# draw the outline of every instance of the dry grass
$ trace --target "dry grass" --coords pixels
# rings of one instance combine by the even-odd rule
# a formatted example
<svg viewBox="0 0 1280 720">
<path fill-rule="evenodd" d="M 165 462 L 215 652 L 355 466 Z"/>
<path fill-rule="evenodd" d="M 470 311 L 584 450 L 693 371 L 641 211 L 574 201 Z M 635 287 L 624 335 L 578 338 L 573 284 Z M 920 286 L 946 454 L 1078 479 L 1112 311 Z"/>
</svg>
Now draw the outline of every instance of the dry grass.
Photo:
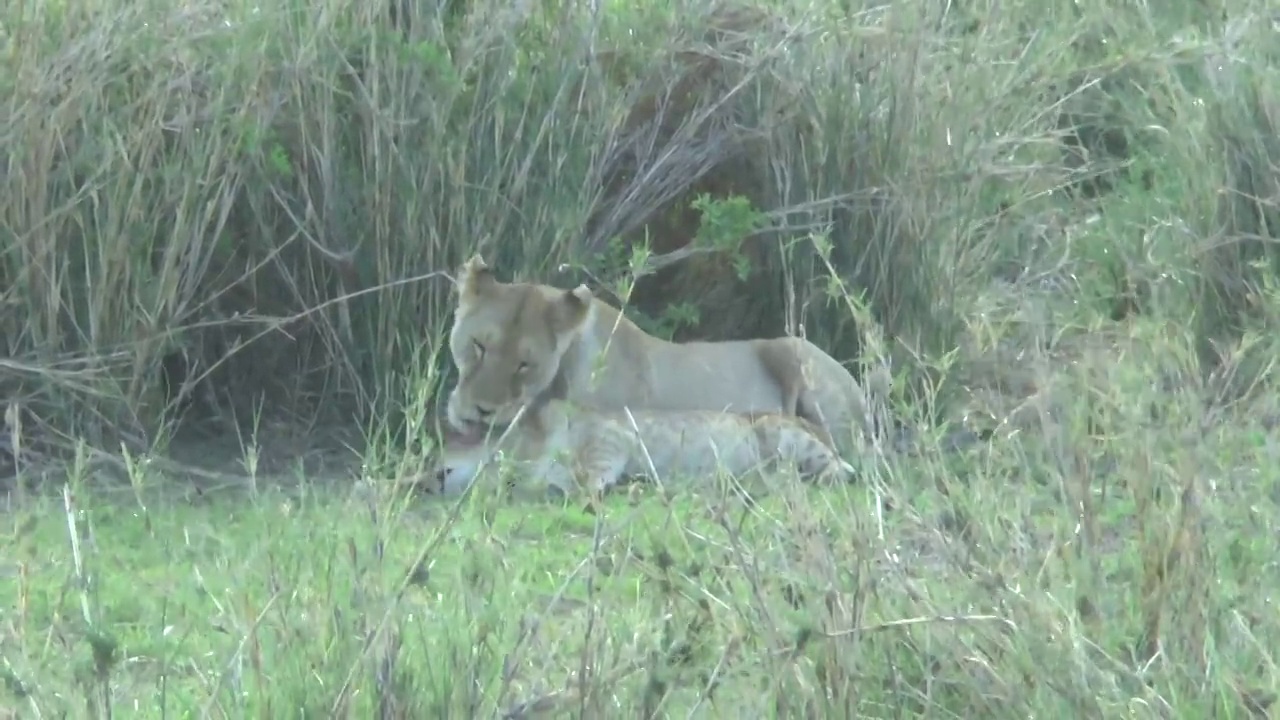
<svg viewBox="0 0 1280 720">
<path fill-rule="evenodd" d="M 0 716 L 429 717 L 835 715 L 1274 717 L 1279 549 L 1276 228 L 1280 48 L 1265 3 L 1235 0 L 1210 10 L 1191 0 L 1162 9 L 1084 2 L 965 4 L 753 2 L 559 5 L 475 1 L 432 12 L 341 0 L 266 9 L 244 4 L 12 3 L 0 25 L 0 145 L 0 394 L 6 405 L 0 479 L 12 486 L 0 522 L 0 609 Z M 481 489 L 455 504 L 405 497 L 390 480 L 419 472 L 430 453 L 434 404 L 451 371 L 442 343 L 450 304 L 446 273 L 479 250 L 505 275 L 595 286 L 656 332 L 683 337 L 745 337 L 800 329 L 839 358 L 892 363 L 903 442 L 855 487 L 818 489 L 780 482 L 754 505 L 713 489 L 618 494 L 600 516 Z"/>
</svg>

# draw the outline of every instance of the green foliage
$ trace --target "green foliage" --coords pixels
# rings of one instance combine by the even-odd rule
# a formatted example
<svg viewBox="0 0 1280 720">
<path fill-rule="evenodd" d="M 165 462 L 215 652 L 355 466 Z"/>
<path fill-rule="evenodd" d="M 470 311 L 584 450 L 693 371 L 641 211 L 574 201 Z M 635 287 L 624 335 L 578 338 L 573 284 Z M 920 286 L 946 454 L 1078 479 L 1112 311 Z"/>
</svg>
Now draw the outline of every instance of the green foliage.
<svg viewBox="0 0 1280 720">
<path fill-rule="evenodd" d="M 751 273 L 749 261 L 739 250 L 741 242 L 764 226 L 767 219 L 761 211 L 751 205 L 749 199 L 737 195 L 715 200 L 704 193 L 694 200 L 693 207 L 701 213 L 701 219 L 697 234 L 692 241 L 692 247 L 730 253 L 738 280 L 746 281 Z"/>
</svg>

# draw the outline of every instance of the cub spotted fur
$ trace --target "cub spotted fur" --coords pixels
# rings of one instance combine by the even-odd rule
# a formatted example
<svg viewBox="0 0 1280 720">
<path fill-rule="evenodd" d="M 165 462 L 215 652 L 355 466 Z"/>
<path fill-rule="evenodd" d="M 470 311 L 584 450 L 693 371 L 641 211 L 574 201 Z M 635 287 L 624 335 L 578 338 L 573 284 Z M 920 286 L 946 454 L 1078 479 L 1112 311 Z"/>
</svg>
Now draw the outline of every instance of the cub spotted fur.
<svg viewBox="0 0 1280 720">
<path fill-rule="evenodd" d="M 500 282 L 478 254 L 462 266 L 455 281 L 459 294 L 450 335 L 450 351 L 461 375 L 447 402 L 447 419 L 455 429 L 465 432 L 472 426 L 502 426 L 510 422 L 521 406 L 546 398 L 564 399 L 584 408 L 614 413 L 623 409 L 789 414 L 809 420 L 839 449 L 856 455 L 879 425 L 869 412 L 867 399 L 853 376 L 836 360 L 807 340 L 791 337 L 734 341 L 673 343 L 649 335 L 607 303 L 593 296 L 585 284 L 569 291 L 542 284 Z"/>
<path fill-rule="evenodd" d="M 804 479 L 848 479 L 854 471 L 822 437 L 821 431 L 803 418 L 779 413 L 744 414 L 707 411 L 661 411 L 601 412 L 572 407 L 566 401 L 550 400 L 524 415 L 502 445 L 512 461 L 568 495 L 582 490 L 597 496 L 627 478 L 647 478 L 668 481 L 710 476 L 720 470 L 738 477 L 758 467 L 792 465 Z M 444 444 L 436 472 L 437 488 L 446 493 L 462 492 L 473 480 L 481 464 L 498 447 L 476 431 L 461 433 L 446 428 Z"/>
</svg>

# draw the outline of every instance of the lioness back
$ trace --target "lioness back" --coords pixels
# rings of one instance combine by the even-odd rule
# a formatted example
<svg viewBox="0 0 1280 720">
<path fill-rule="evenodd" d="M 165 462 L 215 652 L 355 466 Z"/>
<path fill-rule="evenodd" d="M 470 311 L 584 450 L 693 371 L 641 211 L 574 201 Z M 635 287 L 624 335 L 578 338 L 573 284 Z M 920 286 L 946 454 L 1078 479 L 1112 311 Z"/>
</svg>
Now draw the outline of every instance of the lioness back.
<svg viewBox="0 0 1280 720">
<path fill-rule="evenodd" d="M 458 299 L 450 335 L 450 351 L 459 370 L 459 380 L 450 393 L 447 407 L 449 423 L 459 430 L 476 425 L 500 426 L 510 422 L 521 407 L 545 398 L 569 400 L 578 406 L 603 412 L 636 411 L 714 411 L 720 413 L 778 413 L 801 416 L 831 437 L 838 448 L 860 452 L 862 435 L 875 429 L 861 387 L 840 363 L 809 341 L 790 337 L 736 341 L 673 343 L 648 335 L 615 308 L 593 296 L 585 286 L 564 290 L 536 283 L 500 283 L 478 255 L 462 267 L 457 278 Z"/>
</svg>

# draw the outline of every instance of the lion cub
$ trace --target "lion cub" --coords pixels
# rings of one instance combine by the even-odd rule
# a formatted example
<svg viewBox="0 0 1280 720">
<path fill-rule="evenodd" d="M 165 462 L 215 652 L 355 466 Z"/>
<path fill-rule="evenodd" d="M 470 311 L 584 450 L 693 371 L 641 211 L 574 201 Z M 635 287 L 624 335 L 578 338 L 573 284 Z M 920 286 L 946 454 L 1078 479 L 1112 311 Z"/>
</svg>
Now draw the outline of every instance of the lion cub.
<svg viewBox="0 0 1280 720">
<path fill-rule="evenodd" d="M 820 430 L 801 417 L 779 413 L 746 414 L 709 411 L 658 411 L 604 412 L 572 407 L 567 401 L 552 399 L 536 410 L 528 410 L 501 448 L 510 458 L 567 495 L 583 491 L 597 496 L 627 478 L 669 481 L 709 476 L 721 469 L 737 477 L 761 466 L 792 464 L 805 479 L 847 479 L 855 470 L 838 457 Z M 444 447 L 435 475 L 438 489 L 448 494 L 462 491 L 471 483 L 482 462 L 491 455 L 500 432 L 495 428 L 488 443 L 479 431 L 464 434 L 446 427 Z"/>
</svg>

